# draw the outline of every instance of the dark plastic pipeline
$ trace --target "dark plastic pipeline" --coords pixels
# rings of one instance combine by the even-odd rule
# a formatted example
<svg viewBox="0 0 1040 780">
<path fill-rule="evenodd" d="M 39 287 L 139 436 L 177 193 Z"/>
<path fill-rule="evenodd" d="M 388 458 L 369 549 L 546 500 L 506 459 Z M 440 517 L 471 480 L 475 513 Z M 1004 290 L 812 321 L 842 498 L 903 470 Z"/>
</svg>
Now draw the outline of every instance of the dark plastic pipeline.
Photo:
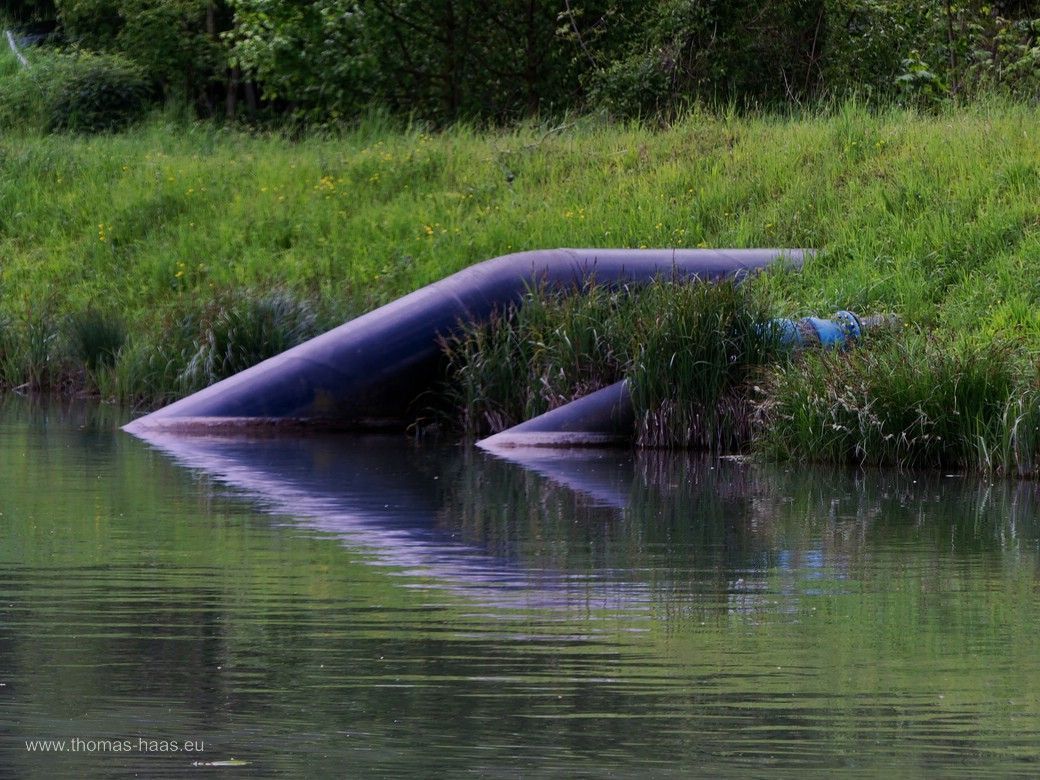
<svg viewBox="0 0 1040 780">
<path fill-rule="evenodd" d="M 485 320 L 492 312 L 521 299 L 526 290 L 543 285 L 555 288 L 578 286 L 590 278 L 607 285 L 645 282 L 657 277 L 717 279 L 747 274 L 781 259 L 793 268 L 801 265 L 806 249 L 686 250 L 558 249 L 511 254 L 474 265 L 351 321 L 309 341 L 125 426 L 132 433 L 155 428 L 206 429 L 283 421 L 300 421 L 343 427 L 400 423 L 417 397 L 431 386 L 436 377 L 439 355 L 438 338 L 456 331 L 461 322 Z"/>
</svg>

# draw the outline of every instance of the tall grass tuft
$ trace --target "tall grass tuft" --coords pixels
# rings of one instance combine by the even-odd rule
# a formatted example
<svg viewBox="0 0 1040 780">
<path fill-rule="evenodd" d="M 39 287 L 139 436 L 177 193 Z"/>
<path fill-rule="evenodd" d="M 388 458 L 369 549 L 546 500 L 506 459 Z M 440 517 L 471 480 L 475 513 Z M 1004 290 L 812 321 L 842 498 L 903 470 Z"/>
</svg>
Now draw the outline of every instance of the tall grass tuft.
<svg viewBox="0 0 1040 780">
<path fill-rule="evenodd" d="M 91 374 L 96 373 L 100 369 L 114 365 L 119 352 L 126 340 L 126 327 L 123 318 L 116 313 L 89 308 L 69 316 L 68 324 L 68 336 L 74 355 Z"/>
<path fill-rule="evenodd" d="M 292 347 L 317 334 L 318 318 L 312 305 L 283 289 L 257 295 L 253 293 L 239 293 L 215 307 L 202 318 L 201 331 L 194 342 L 194 351 L 179 375 L 179 383 L 186 393 L 230 376 Z"/>
<path fill-rule="evenodd" d="M 469 324 L 458 334 L 441 342 L 447 358 L 447 380 L 441 391 L 449 427 L 460 429 L 468 437 L 492 434 L 620 380 L 628 357 L 627 349 L 632 313 L 632 290 L 612 289 L 589 281 L 579 290 L 552 291 L 544 289 L 530 290 L 521 303 L 507 308 L 485 323 Z"/>
<path fill-rule="evenodd" d="M 52 312 L 34 310 L 17 319 L 0 315 L 0 385 L 20 391 L 48 391 L 62 380 L 61 353 L 58 347 L 59 335 Z"/>
<path fill-rule="evenodd" d="M 676 446 L 728 451 L 743 445 L 749 437 L 751 407 L 746 401 L 746 386 L 756 366 L 780 356 L 779 345 L 769 325 L 768 306 L 752 287 L 730 283 L 674 282 L 662 279 L 644 287 L 613 289 L 591 282 L 580 291 L 531 291 L 520 305 L 510 308 L 488 323 L 470 326 L 443 344 L 448 360 L 448 379 L 444 393 L 457 424 L 468 437 L 497 432 L 627 377 L 639 420 L 638 442 L 646 446 Z"/>
<path fill-rule="evenodd" d="M 1032 473 L 1035 467 L 1040 409 L 1035 373 L 1018 347 L 988 344 L 909 329 L 903 333 L 880 338 L 871 346 L 846 352 L 806 352 L 795 361 L 776 370 L 769 382 L 757 444 L 765 452 L 777 458 L 908 467 L 944 467 L 996 473 Z"/>
<path fill-rule="evenodd" d="M 782 359 L 786 354 L 780 343 L 778 330 L 772 325 L 766 297 L 755 293 L 752 287 L 725 282 L 717 284 L 654 284 L 639 294 L 639 314 L 631 339 L 631 358 L 627 369 L 634 406 L 638 416 L 637 442 L 643 446 L 693 448 L 721 453 L 744 448 L 751 437 L 754 407 L 751 401 L 752 379 L 761 366 Z"/>
</svg>

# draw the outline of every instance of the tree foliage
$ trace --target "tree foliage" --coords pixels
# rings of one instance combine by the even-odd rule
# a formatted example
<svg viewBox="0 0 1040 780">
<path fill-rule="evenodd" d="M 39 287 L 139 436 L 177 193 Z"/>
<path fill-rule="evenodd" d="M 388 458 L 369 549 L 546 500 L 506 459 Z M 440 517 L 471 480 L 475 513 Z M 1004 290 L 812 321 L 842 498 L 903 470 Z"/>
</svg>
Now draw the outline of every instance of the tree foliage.
<svg viewBox="0 0 1040 780">
<path fill-rule="evenodd" d="M 203 109 L 212 109 L 212 95 L 220 91 L 215 86 L 226 79 L 227 51 L 219 36 L 222 29 L 230 25 L 232 18 L 227 6 L 210 0 L 56 0 L 58 15 L 66 40 L 78 48 L 121 54 L 133 60 L 170 95 L 177 95 L 195 102 Z"/>
<path fill-rule="evenodd" d="M 373 102 L 395 111 L 434 119 L 487 118 L 498 120 L 567 109 L 581 98 L 581 75 L 591 64 L 582 61 L 580 47 L 585 41 L 568 33 L 580 18 L 606 18 L 609 4 L 588 3 L 568 16 L 565 4 L 552 0 L 527 0 L 523 2 L 467 0 L 320 0 L 302 5 L 288 0 L 232 0 L 236 24 L 228 37 L 235 59 L 259 78 L 269 97 L 281 98 L 303 113 L 348 113 Z"/>
<path fill-rule="evenodd" d="M 374 107 L 439 123 L 461 119 L 496 122 L 598 107 L 618 116 L 669 114 L 696 100 L 760 106 L 810 102 L 854 93 L 870 100 L 898 100 L 924 105 L 995 91 L 1032 99 L 1040 95 L 1040 8 L 1034 0 L 661 0 L 648 3 L 620 0 L 53 0 L 53 5 L 12 0 L 8 13 L 18 21 L 38 20 L 52 9 L 68 43 L 82 49 L 119 54 L 133 60 L 171 96 L 183 96 L 205 113 L 234 112 L 240 95 L 254 104 L 258 94 L 273 115 L 289 114 L 311 121 L 339 121 Z"/>
</svg>

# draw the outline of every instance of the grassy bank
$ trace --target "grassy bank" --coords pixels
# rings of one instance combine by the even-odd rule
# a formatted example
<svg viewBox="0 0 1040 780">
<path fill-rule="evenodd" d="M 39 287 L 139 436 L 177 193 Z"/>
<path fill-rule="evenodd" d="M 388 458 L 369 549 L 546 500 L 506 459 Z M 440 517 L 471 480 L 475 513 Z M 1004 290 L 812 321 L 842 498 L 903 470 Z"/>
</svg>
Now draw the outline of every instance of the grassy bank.
<svg viewBox="0 0 1040 780">
<path fill-rule="evenodd" d="M 5 385 L 83 391 L 150 404 L 181 394 L 296 341 L 477 261 L 513 251 L 554 246 L 809 246 L 825 250 L 799 274 L 771 276 L 758 284 L 774 315 L 891 310 L 921 331 L 941 334 L 939 354 L 954 355 L 999 344 L 1017 384 L 1027 384 L 1040 340 L 1040 137 L 1035 133 L 1040 111 L 1022 105 L 987 104 L 929 116 L 895 110 L 876 114 L 849 104 L 819 115 L 748 117 L 694 113 L 665 129 L 604 124 L 590 117 L 562 126 L 480 131 L 461 126 L 436 134 L 392 127 L 376 118 L 334 136 L 262 136 L 160 116 L 122 134 L 98 136 L 7 134 L 0 138 L 0 376 Z"/>
<path fill-rule="evenodd" d="M 948 333 L 895 322 L 866 332 L 862 340 L 846 350 L 792 349 L 784 346 L 776 322 L 770 319 L 772 279 L 766 276 L 741 285 L 657 282 L 644 288 L 613 290 L 591 286 L 578 295 L 536 291 L 492 322 L 473 326 L 445 344 L 450 364 L 442 416 L 473 436 L 492 434 L 627 377 L 636 416 L 635 445 L 646 447 L 691 448 L 719 453 L 763 452 L 776 459 L 957 469 L 1035 477 L 1040 459 L 1040 384 L 1034 352 L 1023 341 Z"/>
</svg>

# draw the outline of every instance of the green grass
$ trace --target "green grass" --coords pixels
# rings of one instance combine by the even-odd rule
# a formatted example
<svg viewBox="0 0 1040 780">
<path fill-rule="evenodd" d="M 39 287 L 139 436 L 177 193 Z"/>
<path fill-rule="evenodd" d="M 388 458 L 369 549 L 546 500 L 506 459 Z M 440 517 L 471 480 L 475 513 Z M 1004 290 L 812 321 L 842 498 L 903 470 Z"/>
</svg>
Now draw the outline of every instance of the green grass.
<svg viewBox="0 0 1040 780">
<path fill-rule="evenodd" d="M 1030 131 L 1040 111 L 1007 105 L 933 117 L 894 112 L 876 116 L 854 108 L 823 117 L 742 119 L 694 115 L 666 131 L 585 123 L 547 137 L 538 127 L 480 133 L 461 127 L 433 136 L 371 123 L 337 138 L 286 139 L 158 120 L 128 134 L 100 137 L 5 135 L 0 142 L 0 250 L 4 259 L 1 303 L 11 314 L 42 297 L 61 311 L 103 300 L 121 309 L 133 325 L 153 326 L 170 307 L 226 288 L 284 285 L 349 317 L 484 258 L 522 249 L 557 246 L 813 246 L 826 251 L 801 274 L 777 281 L 778 300 L 788 312 L 893 309 L 918 324 L 1039 339 L 1037 296 L 1040 138 Z"/>
<path fill-rule="evenodd" d="M 1033 476 L 1040 437 L 1040 404 L 1036 368 L 1019 346 L 924 333 L 913 327 L 902 333 L 881 337 L 863 348 L 842 352 L 806 352 L 793 362 L 775 368 L 768 382 L 756 436 L 759 449 L 775 457 L 910 467 L 938 467 Z"/>
<path fill-rule="evenodd" d="M 531 291 L 522 302 L 486 323 L 471 325 L 445 343 L 448 382 L 439 396 L 448 403 L 443 417 L 467 436 L 490 435 L 627 377 L 638 421 L 637 443 L 644 446 L 694 448 L 727 451 L 743 447 L 750 439 L 750 380 L 757 371 L 782 359 L 777 331 L 770 326 L 768 306 L 752 285 L 687 283 L 658 280 L 644 287 L 612 289 L 590 282 L 580 291 Z"/>
</svg>

